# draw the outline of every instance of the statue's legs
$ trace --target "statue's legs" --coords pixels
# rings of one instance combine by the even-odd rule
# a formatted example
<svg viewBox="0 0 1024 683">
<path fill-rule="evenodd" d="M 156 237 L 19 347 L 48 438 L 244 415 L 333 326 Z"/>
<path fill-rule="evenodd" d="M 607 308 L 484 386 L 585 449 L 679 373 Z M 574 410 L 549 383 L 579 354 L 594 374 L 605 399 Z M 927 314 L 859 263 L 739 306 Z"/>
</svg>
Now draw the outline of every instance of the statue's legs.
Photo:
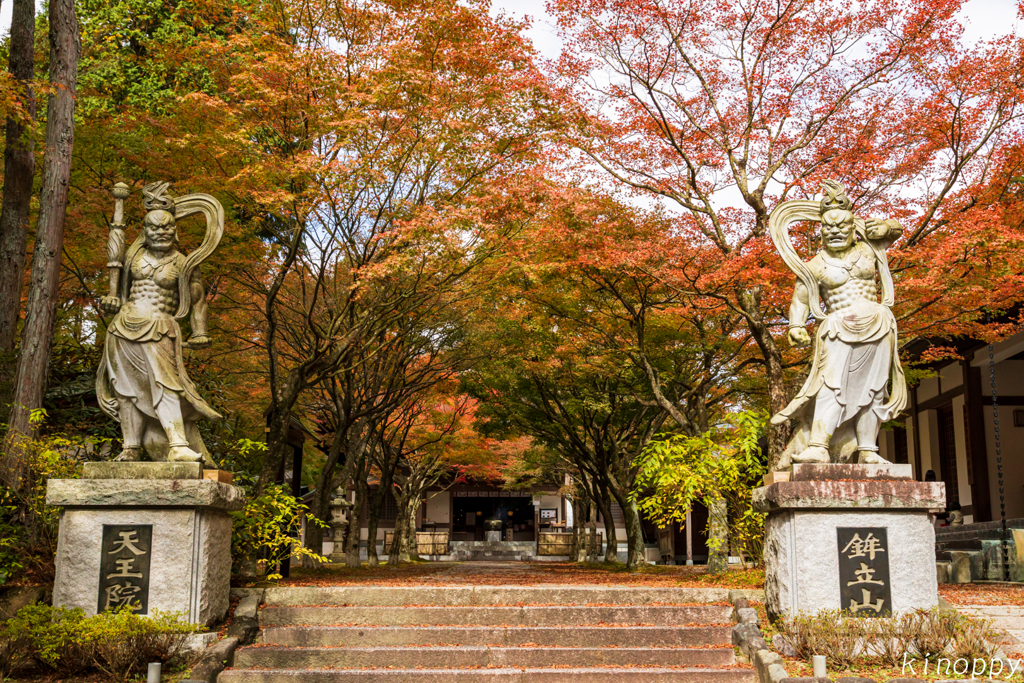
<svg viewBox="0 0 1024 683">
<path fill-rule="evenodd" d="M 181 408 L 182 401 L 184 400 L 183 393 L 165 389 L 160 400 L 154 407 L 157 416 L 163 429 L 167 436 L 169 447 L 167 461 L 201 462 L 204 457 L 190 448 Z"/>
<path fill-rule="evenodd" d="M 793 461 L 800 463 L 830 463 L 830 458 L 828 449 L 831 436 L 838 427 L 843 411 L 843 407 L 838 401 L 833 391 L 824 385 L 816 394 L 808 448 L 792 457 Z"/>
<path fill-rule="evenodd" d="M 884 400 L 884 396 L 880 394 L 875 396 L 871 405 L 861 410 L 856 419 L 856 434 L 858 446 L 858 461 L 862 464 L 882 464 L 890 462 L 879 456 L 877 441 L 881 424 L 881 420 L 878 412 Z"/>
<path fill-rule="evenodd" d="M 142 450 L 142 438 L 145 422 L 145 416 L 137 407 L 132 399 L 121 395 L 117 395 L 118 409 L 118 414 L 121 426 L 123 446 L 122 452 L 114 459 L 118 461 L 140 461 Z"/>
</svg>

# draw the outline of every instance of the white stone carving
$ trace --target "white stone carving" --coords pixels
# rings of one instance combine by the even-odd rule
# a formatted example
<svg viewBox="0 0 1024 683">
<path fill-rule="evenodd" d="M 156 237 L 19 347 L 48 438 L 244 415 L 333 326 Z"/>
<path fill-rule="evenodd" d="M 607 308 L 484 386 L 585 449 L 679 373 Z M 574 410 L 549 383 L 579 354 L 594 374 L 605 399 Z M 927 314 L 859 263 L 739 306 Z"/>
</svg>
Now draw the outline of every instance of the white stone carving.
<svg viewBox="0 0 1024 683">
<path fill-rule="evenodd" d="M 825 180 L 821 201 L 792 200 L 781 203 L 770 215 L 769 232 L 778 252 L 797 278 L 789 314 L 789 341 L 798 347 L 812 344 L 806 325 L 809 318 L 819 321 L 813 338 L 812 366 L 806 381 L 791 403 L 771 419 L 775 425 L 792 419 L 796 424 L 792 438 L 777 468 L 786 469 L 792 462 L 807 463 L 887 463 L 878 453 L 877 439 L 881 423 L 898 415 L 907 403 L 906 383 L 898 355 L 896 321 L 890 309 L 894 302 L 894 287 L 885 251 L 903 233 L 898 221 L 855 217 L 842 185 Z M 821 250 L 808 263 L 800 259 L 789 239 L 789 226 L 796 221 L 813 221 L 821 223 Z M 881 302 L 875 276 L 881 284 Z"/>
<path fill-rule="evenodd" d="M 151 183 L 143 189 L 146 213 L 141 234 L 126 252 L 123 206 L 129 188 L 120 182 L 114 189 L 115 209 L 108 244 L 109 294 L 101 298 L 100 308 L 114 317 L 107 329 L 104 352 L 97 376 L 97 395 L 101 409 L 122 424 L 123 450 L 116 460 L 139 461 L 143 445 L 152 461 L 204 462 L 216 468 L 196 426 L 199 418 L 216 419 L 221 417 L 200 395 L 184 369 L 182 348 L 202 348 L 211 344 L 207 331 L 207 305 L 198 267 L 216 248 L 224 232 L 224 212 L 220 203 L 210 195 L 196 194 L 175 198 L 167 193 L 168 183 Z M 178 251 L 176 220 L 200 212 L 204 214 L 208 226 L 202 245 L 188 256 Z M 187 318 L 192 332 L 186 341 L 181 325 Z"/>
</svg>

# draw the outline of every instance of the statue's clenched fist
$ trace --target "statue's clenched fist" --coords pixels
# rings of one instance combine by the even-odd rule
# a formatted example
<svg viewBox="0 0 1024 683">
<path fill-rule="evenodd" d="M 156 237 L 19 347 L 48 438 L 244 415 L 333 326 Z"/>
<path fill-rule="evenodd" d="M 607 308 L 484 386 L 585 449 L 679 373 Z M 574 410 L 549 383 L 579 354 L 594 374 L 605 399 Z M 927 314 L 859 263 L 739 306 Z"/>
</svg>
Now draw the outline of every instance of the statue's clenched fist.
<svg viewBox="0 0 1024 683">
<path fill-rule="evenodd" d="M 811 342 L 809 334 L 806 328 L 802 327 L 791 327 L 788 332 L 788 338 L 791 345 L 802 348 L 809 346 Z"/>
<path fill-rule="evenodd" d="M 193 349 L 201 349 L 210 347 L 212 341 L 210 337 L 206 335 L 194 335 L 187 340 L 184 345 L 186 348 Z"/>
<path fill-rule="evenodd" d="M 875 240 L 880 240 L 889 236 L 890 230 L 890 225 L 886 221 L 875 218 L 867 218 L 865 221 L 865 231 L 868 239 Z"/>
<path fill-rule="evenodd" d="M 104 296 L 100 298 L 99 306 L 102 311 L 109 314 L 116 314 L 119 310 L 122 304 L 120 297 L 116 296 Z"/>
</svg>

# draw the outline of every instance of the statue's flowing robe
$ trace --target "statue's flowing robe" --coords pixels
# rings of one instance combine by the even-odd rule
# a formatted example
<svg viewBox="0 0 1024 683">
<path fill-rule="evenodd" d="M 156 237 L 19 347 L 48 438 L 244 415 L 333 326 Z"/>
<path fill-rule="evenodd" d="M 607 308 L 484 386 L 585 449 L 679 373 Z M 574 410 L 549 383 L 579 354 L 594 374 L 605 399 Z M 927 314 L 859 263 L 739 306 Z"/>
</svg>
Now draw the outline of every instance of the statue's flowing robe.
<svg viewBox="0 0 1024 683">
<path fill-rule="evenodd" d="M 175 392 L 181 397 L 181 409 L 187 432 L 194 432 L 194 423 L 198 418 L 217 419 L 221 416 L 201 397 L 186 371 L 182 355 L 182 332 L 178 321 L 170 314 L 147 311 L 143 316 L 138 313 L 132 301 L 127 300 L 131 280 L 137 273 L 140 251 L 122 271 L 122 298 L 125 302 L 115 316 L 107 330 L 103 355 L 97 375 L 96 391 L 100 407 L 105 413 L 119 421 L 118 396 L 131 400 L 140 411 L 149 418 L 157 420 L 155 407 L 168 391 Z M 180 274 L 185 256 L 179 253 L 173 264 Z M 194 440 L 189 433 L 190 444 Z"/>
<path fill-rule="evenodd" d="M 788 406 L 772 418 L 772 423 L 779 424 L 788 419 L 796 419 L 798 424 L 783 457 L 784 461 L 808 447 L 816 397 L 823 391 L 831 391 L 842 408 L 839 426 L 830 440 L 829 449 L 832 462 L 849 462 L 858 452 L 854 419 L 863 409 L 873 410 L 882 422 L 892 419 L 905 409 L 907 400 L 905 380 L 898 353 L 896 320 L 888 306 L 861 298 L 847 308 L 830 313 L 819 325 L 815 335 L 811 370 L 801 389 Z M 891 397 L 887 388 L 891 381 L 893 389 Z"/>
</svg>

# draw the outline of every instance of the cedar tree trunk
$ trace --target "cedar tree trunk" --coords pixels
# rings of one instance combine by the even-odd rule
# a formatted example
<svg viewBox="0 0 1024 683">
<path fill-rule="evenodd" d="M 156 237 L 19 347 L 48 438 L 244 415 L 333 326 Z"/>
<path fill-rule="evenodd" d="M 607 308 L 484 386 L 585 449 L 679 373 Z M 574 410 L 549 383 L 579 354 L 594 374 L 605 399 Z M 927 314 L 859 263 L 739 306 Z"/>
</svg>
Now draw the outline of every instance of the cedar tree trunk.
<svg viewBox="0 0 1024 683">
<path fill-rule="evenodd" d="M 36 103 L 33 89 L 35 5 L 34 0 L 14 0 L 10 33 L 9 72 L 24 90 L 23 104 L 29 117 L 27 121 L 8 116 L 6 123 L 6 146 L 4 156 L 4 175 L 2 208 L 0 212 L 0 354 L 13 352 L 21 306 L 21 294 L 26 258 L 27 233 L 35 165 L 31 125 L 35 118 Z M 10 395 L 5 384 L 12 379 L 4 369 L 4 392 L 0 398 L 5 404 Z"/>
<path fill-rule="evenodd" d="M 30 412 L 42 406 L 55 322 L 65 219 L 69 188 L 74 132 L 74 109 L 77 80 L 77 67 L 80 47 L 74 0 L 51 0 L 49 7 L 50 76 L 53 92 L 48 99 L 43 181 L 33 254 L 25 323 L 22 333 L 10 424 L 12 434 L 30 434 Z"/>
</svg>

